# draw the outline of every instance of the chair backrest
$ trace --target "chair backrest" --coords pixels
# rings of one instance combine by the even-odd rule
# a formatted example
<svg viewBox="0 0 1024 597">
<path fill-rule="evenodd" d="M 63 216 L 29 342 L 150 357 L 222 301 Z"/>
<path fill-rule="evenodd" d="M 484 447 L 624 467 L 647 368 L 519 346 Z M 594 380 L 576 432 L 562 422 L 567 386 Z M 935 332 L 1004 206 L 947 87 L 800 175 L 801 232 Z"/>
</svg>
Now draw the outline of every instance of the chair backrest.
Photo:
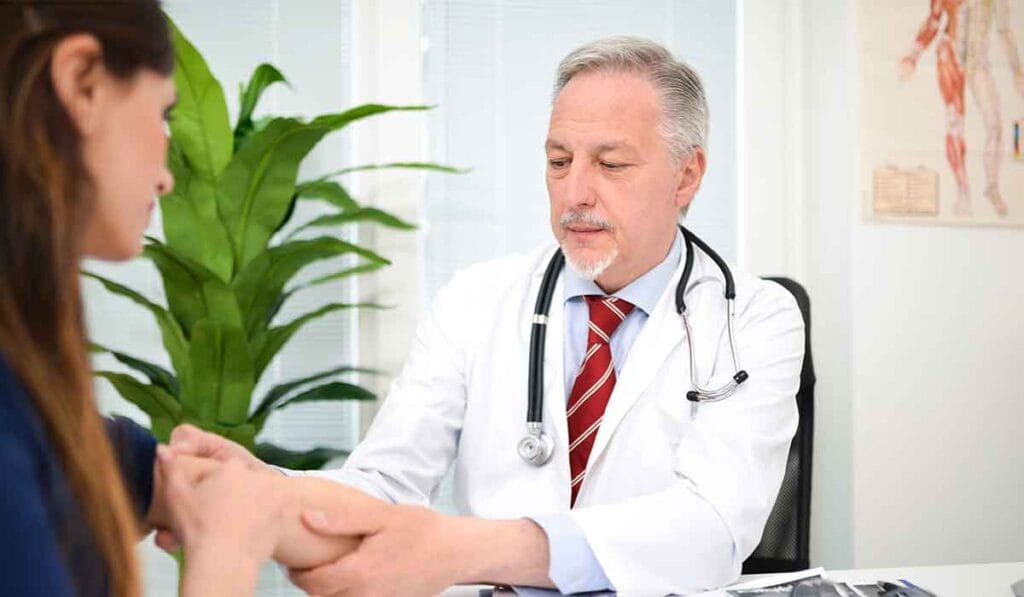
<svg viewBox="0 0 1024 597">
<path fill-rule="evenodd" d="M 743 564 L 742 571 L 746 574 L 803 570 L 809 567 L 809 542 L 811 477 L 813 445 L 814 393 L 815 378 L 810 339 L 811 334 L 810 301 L 807 292 L 799 283 L 787 278 L 774 277 L 765 279 L 778 283 L 789 291 L 796 299 L 805 324 L 805 350 L 799 388 L 796 397 L 799 414 L 799 424 L 791 445 L 783 482 L 759 544 L 752 554 Z"/>
</svg>

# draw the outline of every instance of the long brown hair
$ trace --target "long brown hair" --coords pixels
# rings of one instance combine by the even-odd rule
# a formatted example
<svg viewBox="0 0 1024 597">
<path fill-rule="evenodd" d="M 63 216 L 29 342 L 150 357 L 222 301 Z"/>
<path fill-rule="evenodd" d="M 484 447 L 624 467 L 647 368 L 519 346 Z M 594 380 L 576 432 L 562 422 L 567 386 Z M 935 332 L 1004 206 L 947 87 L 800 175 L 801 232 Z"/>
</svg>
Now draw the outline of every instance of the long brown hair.
<svg viewBox="0 0 1024 597">
<path fill-rule="evenodd" d="M 116 77 L 127 81 L 144 67 L 168 76 L 173 70 L 173 51 L 166 22 L 157 0 L 79 1 L 9 1 L 0 5 L 0 272 L 0 352 L 27 390 L 42 420 L 73 492 L 105 561 L 112 596 L 133 597 L 141 594 L 140 576 L 134 550 L 138 528 L 93 396 L 79 281 L 80 245 L 84 225 L 92 211 L 91 185 L 80 154 L 80 136 L 51 85 L 50 60 L 55 44 L 72 33 L 88 33 L 101 45 L 103 66 Z"/>
</svg>

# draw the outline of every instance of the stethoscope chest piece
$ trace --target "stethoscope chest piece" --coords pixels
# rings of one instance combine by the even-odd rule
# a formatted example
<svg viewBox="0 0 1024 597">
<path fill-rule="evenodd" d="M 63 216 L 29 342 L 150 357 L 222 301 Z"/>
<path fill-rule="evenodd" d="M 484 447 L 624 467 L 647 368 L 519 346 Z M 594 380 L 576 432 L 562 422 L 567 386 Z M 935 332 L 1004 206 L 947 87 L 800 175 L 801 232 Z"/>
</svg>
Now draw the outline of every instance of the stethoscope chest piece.
<svg viewBox="0 0 1024 597">
<path fill-rule="evenodd" d="M 689 349 L 691 390 L 686 393 L 686 399 L 691 403 L 691 418 L 696 415 L 697 404 L 719 401 L 733 394 L 739 386 L 750 376 L 741 368 L 737 357 L 733 323 L 735 316 L 735 285 L 731 272 L 723 259 L 693 233 L 680 226 L 685 244 L 686 256 L 683 271 L 675 291 L 676 309 L 682 320 Z M 694 261 L 694 246 L 700 248 L 719 268 L 725 280 L 724 296 L 727 304 L 727 326 L 729 346 L 735 373 L 727 384 L 719 388 L 706 388 L 699 385 L 696 378 L 696 363 L 692 335 L 686 310 L 685 295 Z M 527 423 L 527 434 L 518 442 L 517 449 L 519 456 L 528 463 L 537 466 L 542 466 L 550 460 L 554 451 L 554 441 L 543 429 L 543 368 L 545 339 L 548 321 L 547 317 L 558 276 L 564 264 L 564 255 L 558 249 L 549 262 L 542 279 L 531 324 L 529 363 Z"/>
<path fill-rule="evenodd" d="M 547 463 L 552 457 L 554 450 L 554 443 L 550 436 L 543 431 L 542 425 L 535 423 L 528 423 L 528 434 L 521 439 L 517 446 L 517 450 L 520 457 L 528 463 L 537 466 L 541 466 Z"/>
</svg>

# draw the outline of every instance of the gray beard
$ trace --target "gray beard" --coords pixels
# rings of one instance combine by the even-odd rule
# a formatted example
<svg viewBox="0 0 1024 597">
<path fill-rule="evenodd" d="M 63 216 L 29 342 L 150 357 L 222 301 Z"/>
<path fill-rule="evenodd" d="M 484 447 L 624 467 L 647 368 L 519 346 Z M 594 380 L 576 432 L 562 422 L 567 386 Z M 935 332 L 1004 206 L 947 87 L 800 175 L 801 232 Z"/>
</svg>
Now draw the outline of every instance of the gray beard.
<svg viewBox="0 0 1024 597">
<path fill-rule="evenodd" d="M 586 264 L 576 261 L 563 246 L 563 252 L 566 262 L 573 271 L 582 278 L 595 282 L 618 257 L 618 251 L 616 247 L 609 255 L 595 263 Z"/>
</svg>

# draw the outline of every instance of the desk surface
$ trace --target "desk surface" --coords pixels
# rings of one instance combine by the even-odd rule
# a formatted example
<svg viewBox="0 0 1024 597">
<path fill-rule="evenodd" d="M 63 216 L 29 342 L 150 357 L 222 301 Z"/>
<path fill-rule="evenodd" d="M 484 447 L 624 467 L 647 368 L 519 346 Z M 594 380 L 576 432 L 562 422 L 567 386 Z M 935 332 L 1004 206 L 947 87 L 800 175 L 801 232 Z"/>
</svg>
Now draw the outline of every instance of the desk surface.
<svg viewBox="0 0 1024 597">
<path fill-rule="evenodd" d="M 826 575 L 829 579 L 858 583 L 905 578 L 941 597 L 1012 597 L 1011 584 L 1024 578 L 1024 562 L 1007 563 L 866 569 L 844 570 L 827 570 Z M 481 586 L 462 586 L 451 588 L 444 592 L 444 597 L 478 597 Z M 741 577 L 742 580 L 755 577 Z"/>
<path fill-rule="evenodd" d="M 826 571 L 827 577 L 834 580 L 860 583 L 904 578 L 942 597 L 1011 597 L 1013 593 L 1010 587 L 1013 583 L 1024 579 L 1024 562 L 1008 563 L 892 568 Z"/>
</svg>

